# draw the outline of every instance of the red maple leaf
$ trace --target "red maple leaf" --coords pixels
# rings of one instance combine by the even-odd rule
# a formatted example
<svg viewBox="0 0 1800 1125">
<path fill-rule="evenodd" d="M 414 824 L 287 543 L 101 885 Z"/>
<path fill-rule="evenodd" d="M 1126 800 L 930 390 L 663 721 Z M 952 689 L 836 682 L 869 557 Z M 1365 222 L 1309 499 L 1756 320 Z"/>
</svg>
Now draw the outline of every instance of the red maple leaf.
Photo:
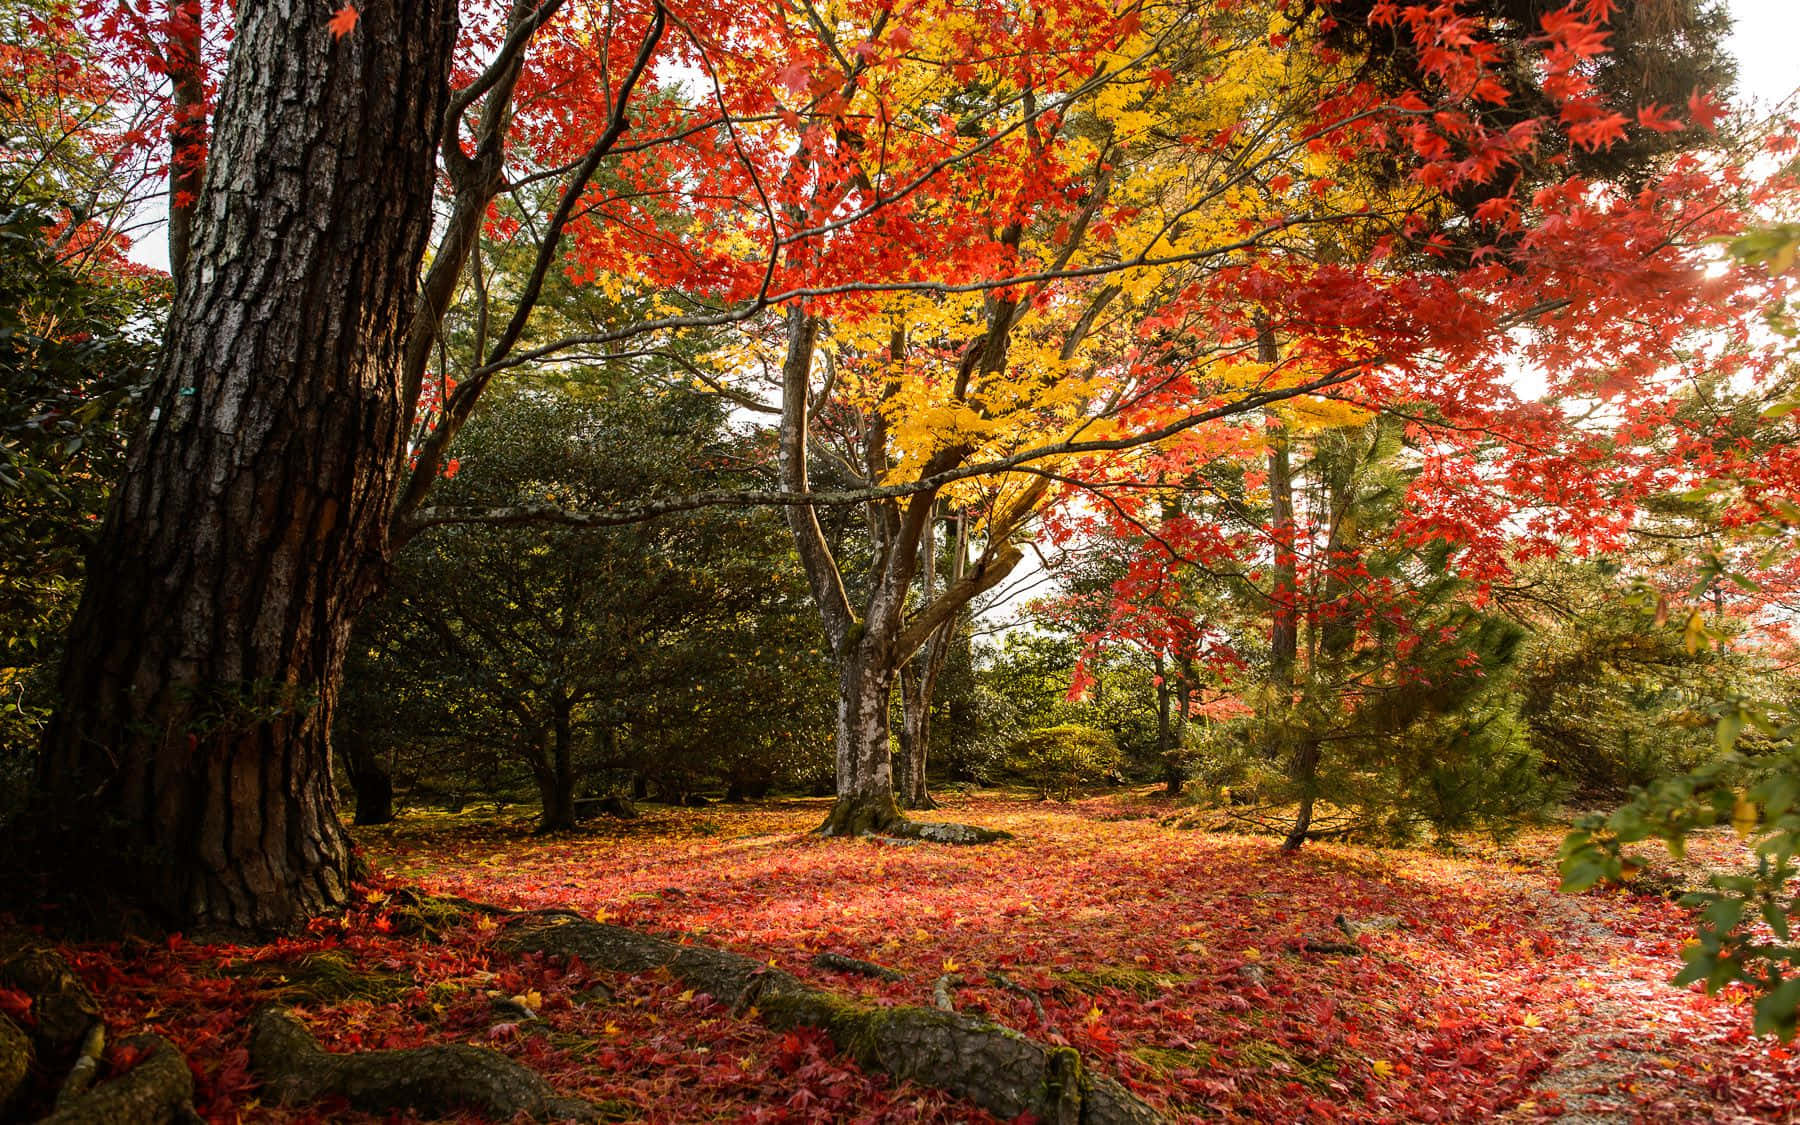
<svg viewBox="0 0 1800 1125">
<path fill-rule="evenodd" d="M 327 26 L 335 38 L 341 38 L 349 33 L 356 27 L 359 17 L 359 12 L 353 5 L 347 4 L 337 10 L 329 21 Z"/>
</svg>

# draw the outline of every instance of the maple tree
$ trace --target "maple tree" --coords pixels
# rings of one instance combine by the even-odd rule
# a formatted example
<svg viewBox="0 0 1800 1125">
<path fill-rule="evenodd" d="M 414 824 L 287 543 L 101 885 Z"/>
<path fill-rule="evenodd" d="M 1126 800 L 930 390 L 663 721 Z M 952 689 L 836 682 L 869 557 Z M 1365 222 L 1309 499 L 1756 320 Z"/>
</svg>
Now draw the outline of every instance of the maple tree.
<svg viewBox="0 0 1800 1125">
<path fill-rule="evenodd" d="M 1510 327 L 1556 312 L 1533 357 L 1569 372 L 1608 361 L 1593 337 L 1580 338 L 1586 360 L 1566 363 L 1576 336 L 1560 335 L 1590 314 L 1629 320 L 1632 301 L 1692 301 L 1690 327 L 1727 315 L 1690 265 L 1685 280 L 1653 229 L 1684 226 L 1683 253 L 1693 256 L 1719 209 L 1690 167 L 1662 181 L 1668 195 L 1619 193 L 1600 205 L 1593 180 L 1532 174 L 1534 216 L 1525 219 L 1518 196 L 1487 194 L 1473 229 L 1491 228 L 1501 245 L 1478 247 L 1451 276 L 1392 268 L 1412 253 L 1449 253 L 1446 199 L 1523 178 L 1503 171 L 1541 153 L 1534 118 L 1491 124 L 1479 106 L 1506 101 L 1496 50 L 1453 12 L 1410 9 L 1408 31 L 1439 107 L 1429 124 L 1411 117 L 1431 105 L 1418 91 L 1386 103 L 1329 44 L 1312 61 L 1306 20 L 1274 30 L 1241 7 L 1206 23 L 1207 64 L 1156 72 L 1144 89 L 1112 87 L 1087 111 L 1033 131 L 1047 159 L 1062 151 L 1071 187 L 977 229 L 991 256 L 1022 263 L 1032 287 L 980 296 L 974 284 L 936 286 L 932 302 L 851 295 L 790 311 L 783 364 L 784 446 L 790 492 L 808 492 L 808 439 L 825 390 L 855 412 L 854 438 L 836 460 L 897 491 L 870 518 L 882 543 L 873 580 L 854 590 L 799 510 L 792 517 L 840 666 L 839 805 L 826 830 L 902 829 L 888 772 L 886 699 L 894 677 L 932 629 L 1018 561 L 1007 545 L 1050 495 L 1046 480 L 1083 485 L 1142 477 L 1147 458 L 1209 460 L 1235 438 L 1222 421 L 1327 386 L 1355 400 L 1442 393 L 1467 412 L 1497 385 Z M 1543 21 L 1547 79 L 1535 90 L 1554 106 L 1563 144 L 1597 151 L 1626 136 L 1627 122 L 1578 68 L 1601 53 L 1603 14 L 1566 9 Z M 987 516 L 974 581 L 906 603 L 935 496 L 954 485 L 954 504 Z M 1579 280 L 1556 246 L 1603 215 L 1614 242 Z M 1418 170 L 1399 189 L 1357 171 L 1362 152 L 1387 140 Z M 1642 338 L 1618 339 L 1646 372 L 1650 363 Z M 986 205 L 996 167 L 966 193 Z M 812 378 L 821 347 L 830 350 L 819 392 Z M 1031 177 L 1036 184 L 1056 183 L 1054 165 Z"/>
<path fill-rule="evenodd" d="M 1578 891 L 1631 878 L 1644 862 L 1632 846 L 1656 838 L 1680 855 L 1699 828 L 1729 823 L 1740 838 L 1754 841 L 1753 855 L 1684 897 L 1698 911 L 1697 933 L 1680 948 L 1685 964 L 1675 983 L 1702 982 L 1709 993 L 1743 982 L 1756 990 L 1754 1028 L 1790 1040 L 1800 1031 L 1800 947 L 1794 940 L 1796 853 L 1800 851 L 1800 768 L 1792 708 L 1777 701 L 1792 692 L 1764 678 L 1737 685 L 1712 707 L 1718 754 L 1689 771 L 1653 779 L 1610 815 L 1584 815 L 1562 844 L 1561 863 L 1565 889 Z M 1777 339 L 1762 346 L 1778 360 L 1779 379 L 1748 387 L 1697 386 L 1693 397 L 1709 408 L 1702 418 L 1685 417 L 1673 440 L 1688 449 L 1699 523 L 1712 531 L 1710 549 L 1699 562 L 1686 556 L 1668 570 L 1692 582 L 1684 596 L 1693 602 L 1680 631 L 1688 653 L 1731 642 L 1731 632 L 1773 632 L 1761 661 L 1784 660 L 1792 645 L 1785 629 L 1795 527 L 1787 462 L 1788 420 L 1794 411 L 1791 319 L 1779 311 L 1771 320 Z M 1768 269 L 1778 277 L 1791 268 L 1800 238 L 1792 225 L 1774 223 L 1733 240 L 1732 253 L 1750 270 Z M 1669 598 L 1683 596 L 1666 573 L 1640 591 L 1659 626 L 1667 620 Z M 1709 625 L 1706 601 L 1716 616 Z"/>
</svg>

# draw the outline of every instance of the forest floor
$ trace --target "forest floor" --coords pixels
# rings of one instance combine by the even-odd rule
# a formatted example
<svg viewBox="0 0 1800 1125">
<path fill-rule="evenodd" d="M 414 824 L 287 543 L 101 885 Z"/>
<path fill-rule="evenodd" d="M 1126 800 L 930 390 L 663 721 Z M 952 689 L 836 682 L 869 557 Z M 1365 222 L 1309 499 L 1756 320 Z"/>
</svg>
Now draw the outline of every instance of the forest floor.
<svg viewBox="0 0 1800 1125">
<path fill-rule="evenodd" d="M 1668 986 L 1693 920 L 1665 892 L 1695 872 L 1656 865 L 1626 889 L 1566 897 L 1556 892 L 1553 827 L 1448 854 L 1319 843 L 1282 858 L 1270 839 L 1170 828 L 1168 802 L 1133 792 L 1059 805 L 999 794 L 952 799 L 937 817 L 1007 829 L 1015 839 L 979 848 L 810 837 L 827 804 L 808 800 L 678 811 L 649 805 L 639 821 L 600 821 L 581 833 L 537 838 L 524 818 L 416 814 L 357 835 L 377 874 L 355 913 L 267 947 L 168 941 L 64 948 L 119 1034 L 149 1025 L 182 1046 L 197 1074 L 197 1108 L 211 1121 L 373 1121 L 327 1103 L 291 1110 L 263 1105 L 247 1055 L 249 1013 L 274 999 L 292 1006 L 331 1051 L 466 1041 L 495 1046 L 621 1121 L 989 1121 L 983 1112 L 945 1093 L 863 1072 L 818 1032 L 775 1032 L 660 973 L 630 977 L 496 948 L 497 923 L 485 918 L 422 934 L 394 924 L 390 907 L 405 886 L 516 908 L 569 908 L 584 916 L 744 952 L 823 987 L 880 1002 L 931 1006 L 940 989 L 962 1010 L 1075 1049 L 1174 1120 L 1800 1122 L 1800 1050 L 1751 1037 L 1745 999 Z M 905 974 L 891 982 L 814 967 L 821 951 L 867 959 Z M 1689 863 L 1727 865 L 1742 847 L 1730 834 L 1696 840 Z"/>
</svg>

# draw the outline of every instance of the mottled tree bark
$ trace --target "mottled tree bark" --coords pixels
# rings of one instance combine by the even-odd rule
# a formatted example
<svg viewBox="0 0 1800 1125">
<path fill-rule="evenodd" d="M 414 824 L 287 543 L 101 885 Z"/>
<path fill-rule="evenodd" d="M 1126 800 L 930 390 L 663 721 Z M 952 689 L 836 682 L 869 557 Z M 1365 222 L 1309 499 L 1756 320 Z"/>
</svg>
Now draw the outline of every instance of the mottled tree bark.
<svg viewBox="0 0 1800 1125">
<path fill-rule="evenodd" d="M 866 636 L 851 652 L 839 658 L 839 693 L 836 730 L 836 753 L 837 799 L 821 831 L 827 835 L 857 835 L 886 830 L 901 819 L 893 782 L 889 711 L 894 675 L 891 661 L 880 651 L 880 644 L 868 645 Z"/>
<path fill-rule="evenodd" d="M 270 1 L 241 5 L 188 259 L 146 428 L 136 439 L 93 559 L 61 679 L 63 706 L 47 732 L 39 795 L 76 890 L 100 883 L 173 923 L 278 928 L 344 902 L 348 859 L 330 782 L 329 730 L 351 617 L 381 579 L 387 521 L 403 456 L 399 353 L 430 222 L 434 156 L 456 23 L 453 0 L 380 0 L 362 5 L 356 30 L 335 39 L 317 8 Z"/>
<path fill-rule="evenodd" d="M 899 734 L 899 752 L 896 758 L 898 799 L 909 809 L 924 810 L 935 808 L 936 804 L 929 794 L 927 779 L 933 696 L 935 680 L 929 660 L 933 645 L 928 644 L 927 649 L 901 669 L 902 724 Z"/>
</svg>

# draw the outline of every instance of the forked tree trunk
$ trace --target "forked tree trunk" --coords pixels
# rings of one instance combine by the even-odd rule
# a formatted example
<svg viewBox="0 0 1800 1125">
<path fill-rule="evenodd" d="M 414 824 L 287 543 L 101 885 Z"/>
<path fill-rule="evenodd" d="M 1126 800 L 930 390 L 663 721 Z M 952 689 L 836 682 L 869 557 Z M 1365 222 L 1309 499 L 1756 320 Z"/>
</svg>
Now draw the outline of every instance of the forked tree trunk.
<svg viewBox="0 0 1800 1125">
<path fill-rule="evenodd" d="M 901 819 L 893 780 L 889 712 L 893 682 L 891 663 L 865 636 L 862 643 L 853 643 L 839 661 L 839 693 L 836 726 L 836 800 L 820 832 L 826 836 L 852 836 L 881 831 Z"/>
<path fill-rule="evenodd" d="M 317 5 L 241 4 L 189 258 L 146 428 L 136 439 L 95 553 L 61 677 L 62 707 L 47 732 L 38 795 L 68 890 L 111 891 L 174 923 L 278 928 L 344 903 L 348 858 L 332 792 L 329 735 L 352 614 L 379 584 L 406 416 L 400 393 L 398 354 L 430 221 L 436 145 L 457 18 L 453 0 L 380 0 L 362 5 L 356 29 L 335 39 Z"/>
<path fill-rule="evenodd" d="M 574 786 L 570 780 L 559 776 L 553 771 L 545 770 L 534 774 L 541 800 L 541 812 L 538 832 L 543 833 L 572 830 L 576 822 L 574 807 Z"/>
</svg>

